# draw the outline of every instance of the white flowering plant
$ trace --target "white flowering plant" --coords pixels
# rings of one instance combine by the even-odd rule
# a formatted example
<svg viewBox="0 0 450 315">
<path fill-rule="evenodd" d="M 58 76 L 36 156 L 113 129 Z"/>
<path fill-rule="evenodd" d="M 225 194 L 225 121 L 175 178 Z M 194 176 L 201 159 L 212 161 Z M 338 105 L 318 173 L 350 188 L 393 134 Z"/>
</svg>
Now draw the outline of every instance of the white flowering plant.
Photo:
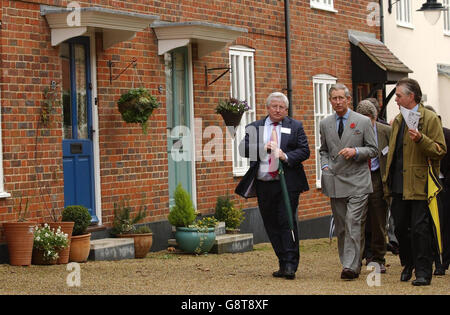
<svg viewBox="0 0 450 315">
<path fill-rule="evenodd" d="M 58 259 L 60 251 L 68 247 L 69 243 L 68 238 L 68 234 L 62 233 L 60 226 L 56 229 L 51 229 L 49 225 L 45 222 L 44 226 L 34 226 L 34 239 L 33 248 L 43 251 L 43 257 L 45 261 L 50 261 Z"/>
</svg>

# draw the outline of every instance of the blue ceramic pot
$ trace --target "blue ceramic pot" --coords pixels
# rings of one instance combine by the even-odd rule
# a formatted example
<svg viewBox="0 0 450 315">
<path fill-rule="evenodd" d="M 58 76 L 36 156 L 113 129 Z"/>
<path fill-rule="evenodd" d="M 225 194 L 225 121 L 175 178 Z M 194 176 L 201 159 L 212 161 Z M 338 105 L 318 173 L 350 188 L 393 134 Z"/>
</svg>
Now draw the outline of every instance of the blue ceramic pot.
<svg viewBox="0 0 450 315">
<path fill-rule="evenodd" d="M 200 254 L 209 252 L 214 244 L 215 238 L 215 229 L 213 228 L 203 229 L 200 231 L 196 228 L 181 227 L 177 227 L 176 230 L 175 237 L 178 245 L 180 249 L 187 253 Z"/>
</svg>

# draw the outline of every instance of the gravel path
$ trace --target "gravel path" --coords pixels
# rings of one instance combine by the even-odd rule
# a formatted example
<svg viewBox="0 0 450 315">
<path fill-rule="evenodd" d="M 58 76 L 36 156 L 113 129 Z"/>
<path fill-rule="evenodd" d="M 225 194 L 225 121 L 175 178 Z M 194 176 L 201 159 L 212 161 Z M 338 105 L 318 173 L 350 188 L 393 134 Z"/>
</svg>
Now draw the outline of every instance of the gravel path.
<svg viewBox="0 0 450 315">
<path fill-rule="evenodd" d="M 387 273 L 380 276 L 380 286 L 369 286 L 366 281 L 371 272 L 364 265 L 359 279 L 352 281 L 344 281 L 340 279 L 341 266 L 338 258 L 336 238 L 330 246 L 328 239 L 301 241 L 301 252 L 300 265 L 295 280 L 273 278 L 271 274 L 279 266 L 270 244 L 256 244 L 252 252 L 236 254 L 212 254 L 197 256 L 164 251 L 149 253 L 145 259 L 124 260 L 113 262 L 89 262 L 80 264 L 81 287 L 69 287 L 65 281 L 71 271 L 66 271 L 66 265 L 17 267 L 4 264 L 0 266 L 0 294 L 138 294 L 180 294 L 259 295 L 271 294 L 278 295 L 325 294 L 450 294 L 450 274 L 433 278 L 431 286 L 423 287 L 413 287 L 410 282 L 405 283 L 399 281 L 401 269 L 398 256 L 387 253 Z"/>
</svg>

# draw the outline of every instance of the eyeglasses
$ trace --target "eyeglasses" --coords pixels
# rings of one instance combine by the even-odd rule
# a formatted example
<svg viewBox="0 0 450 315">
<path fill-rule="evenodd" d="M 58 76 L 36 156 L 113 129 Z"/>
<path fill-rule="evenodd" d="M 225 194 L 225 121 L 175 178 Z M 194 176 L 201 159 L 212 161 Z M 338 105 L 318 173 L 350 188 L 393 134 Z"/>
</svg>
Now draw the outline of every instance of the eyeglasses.
<svg viewBox="0 0 450 315">
<path fill-rule="evenodd" d="M 270 108 L 274 109 L 272 110 L 277 110 L 282 111 L 287 109 L 287 107 L 278 105 L 270 105 Z"/>
</svg>

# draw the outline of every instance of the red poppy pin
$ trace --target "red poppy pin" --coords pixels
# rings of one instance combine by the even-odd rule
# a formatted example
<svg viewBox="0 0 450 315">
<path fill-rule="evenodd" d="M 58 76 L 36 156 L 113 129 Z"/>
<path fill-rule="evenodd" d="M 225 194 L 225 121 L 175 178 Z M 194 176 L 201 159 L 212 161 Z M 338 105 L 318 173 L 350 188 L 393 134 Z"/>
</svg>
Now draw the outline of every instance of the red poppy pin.
<svg viewBox="0 0 450 315">
<path fill-rule="evenodd" d="M 350 126 L 351 129 L 354 129 L 356 125 L 355 123 L 351 123 Z"/>
</svg>

